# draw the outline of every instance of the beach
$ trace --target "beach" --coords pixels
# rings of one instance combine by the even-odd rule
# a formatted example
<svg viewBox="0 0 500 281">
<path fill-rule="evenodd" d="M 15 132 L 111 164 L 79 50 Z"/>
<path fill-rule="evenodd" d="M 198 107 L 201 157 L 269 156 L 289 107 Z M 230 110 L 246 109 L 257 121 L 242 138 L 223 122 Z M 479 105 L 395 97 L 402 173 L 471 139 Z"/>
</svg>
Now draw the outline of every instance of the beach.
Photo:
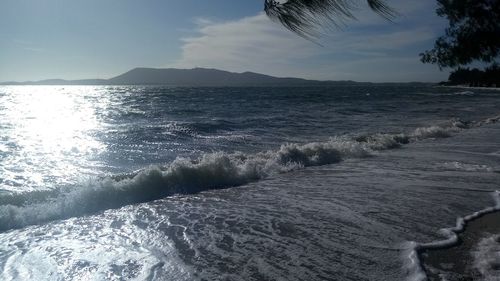
<svg viewBox="0 0 500 281">
<path fill-rule="evenodd" d="M 442 280 L 443 277 L 447 280 L 500 280 L 499 274 L 500 266 L 500 252 L 498 248 L 500 229 L 500 212 L 494 212 L 480 217 L 467 223 L 464 232 L 459 234 L 459 240 L 455 245 L 443 248 L 444 249 L 425 250 L 422 254 L 424 266 L 429 276 L 430 280 Z M 492 252 L 489 257 L 485 257 L 484 249 L 481 249 L 481 244 L 484 244 L 490 240 L 494 246 L 488 250 Z"/>
<path fill-rule="evenodd" d="M 500 180 L 500 102 L 497 91 L 474 90 L 465 95 L 460 90 L 422 85 L 376 85 L 281 88 L 265 87 L 190 88 L 153 86 L 0 86 L 0 175 L 0 280 L 234 280 L 425 280 L 426 272 L 432 277 L 431 267 L 446 269 L 457 277 L 476 276 L 471 266 L 485 264 L 495 253 L 477 249 L 492 249 L 496 238 L 484 240 L 497 232 L 497 214 L 490 214 L 470 222 L 463 234 L 467 249 L 422 252 L 426 245 L 435 245 L 454 237 L 440 230 L 456 227 L 457 219 L 496 206 L 495 196 Z M 478 271 L 482 276 L 492 271 Z M 474 258 L 466 257 L 472 251 Z"/>
</svg>

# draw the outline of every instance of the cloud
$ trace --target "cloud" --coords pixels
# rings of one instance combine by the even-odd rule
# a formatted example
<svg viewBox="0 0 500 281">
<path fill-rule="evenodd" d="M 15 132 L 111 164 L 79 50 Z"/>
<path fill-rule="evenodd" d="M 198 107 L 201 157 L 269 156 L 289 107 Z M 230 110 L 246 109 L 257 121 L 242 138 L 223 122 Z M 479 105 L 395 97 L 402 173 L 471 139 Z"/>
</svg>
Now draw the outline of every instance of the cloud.
<svg viewBox="0 0 500 281">
<path fill-rule="evenodd" d="M 306 40 L 288 31 L 278 24 L 271 21 L 262 13 L 257 15 L 227 22 L 217 22 L 212 20 L 196 19 L 195 36 L 183 39 L 181 58 L 168 67 L 190 68 L 195 67 L 209 67 L 239 72 L 251 71 L 280 76 L 294 76 L 317 79 L 372 81 L 424 81 L 444 79 L 445 74 L 439 73 L 435 67 L 421 64 L 418 57 L 421 45 L 432 42 L 437 35 L 431 26 L 425 24 L 409 25 L 403 23 L 417 20 L 423 5 L 411 5 L 405 13 L 402 24 L 393 24 L 372 16 L 366 16 L 364 21 L 354 22 L 341 30 L 330 30 L 322 41 L 322 46 Z"/>
<path fill-rule="evenodd" d="M 265 62 L 265 67 L 271 70 L 279 70 L 293 60 L 308 58 L 313 53 L 321 49 L 313 43 L 296 37 L 269 20 L 263 13 L 259 15 L 245 18 L 235 21 L 220 23 L 211 23 L 204 25 L 198 25 L 204 20 L 197 20 L 199 36 L 181 39 L 184 43 L 182 47 L 182 58 L 173 66 L 180 67 L 194 67 L 198 66 L 228 69 L 236 71 L 257 70 L 262 70 Z"/>
</svg>

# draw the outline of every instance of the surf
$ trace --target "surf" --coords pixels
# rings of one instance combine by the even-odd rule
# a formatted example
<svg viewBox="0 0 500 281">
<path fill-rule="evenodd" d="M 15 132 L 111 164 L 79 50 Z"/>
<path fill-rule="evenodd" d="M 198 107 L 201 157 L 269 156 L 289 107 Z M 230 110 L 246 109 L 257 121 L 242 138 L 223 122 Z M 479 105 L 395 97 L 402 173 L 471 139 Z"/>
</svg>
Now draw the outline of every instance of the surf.
<svg viewBox="0 0 500 281">
<path fill-rule="evenodd" d="M 464 122 L 455 118 L 440 124 L 418 128 L 408 133 L 381 133 L 353 136 L 348 135 L 334 137 L 327 141 L 302 144 L 289 143 L 283 144 L 276 150 L 271 150 L 250 154 L 239 152 L 231 153 L 219 152 L 203 154 L 198 159 L 178 158 L 166 166 L 154 165 L 130 174 L 115 175 L 91 179 L 78 185 L 61 188 L 57 190 L 0 194 L 0 231 L 22 228 L 31 225 L 43 224 L 51 221 L 87 215 L 110 209 L 116 209 L 127 205 L 148 202 L 179 194 L 192 194 L 208 190 L 235 187 L 258 181 L 280 174 L 291 172 L 309 167 L 335 164 L 348 159 L 359 159 L 376 156 L 379 151 L 398 148 L 410 143 L 429 138 L 447 138 L 463 130 L 496 122 L 500 119 L 499 116 L 476 122 Z"/>
</svg>

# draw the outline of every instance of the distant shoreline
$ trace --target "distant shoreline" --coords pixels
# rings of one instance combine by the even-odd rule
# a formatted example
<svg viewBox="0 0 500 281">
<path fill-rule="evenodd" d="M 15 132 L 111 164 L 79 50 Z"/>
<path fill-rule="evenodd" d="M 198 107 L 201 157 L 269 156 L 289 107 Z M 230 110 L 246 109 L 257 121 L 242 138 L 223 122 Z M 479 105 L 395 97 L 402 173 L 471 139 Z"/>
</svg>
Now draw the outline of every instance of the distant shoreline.
<svg viewBox="0 0 500 281">
<path fill-rule="evenodd" d="M 485 90 L 489 90 L 500 91 L 500 88 L 498 87 L 473 87 L 462 85 L 438 85 L 437 87 L 451 88 L 464 89 L 474 89 Z"/>
<path fill-rule="evenodd" d="M 24 85 L 45 85 L 64 86 L 75 85 L 82 86 L 86 85 L 99 86 L 142 86 L 147 85 L 181 87 L 295 87 L 328 86 L 363 85 L 380 85 L 403 84 L 428 85 L 435 83 L 419 82 L 379 82 L 375 83 L 371 82 L 362 82 L 347 80 L 313 80 L 301 78 L 289 77 L 278 77 L 252 72 L 231 72 L 223 70 L 204 68 L 183 69 L 167 68 L 134 68 L 134 69 L 114 77 L 107 79 L 81 79 L 77 80 L 49 79 L 37 81 L 26 81 L 18 82 L 12 81 L 0 82 L 1 86 Z"/>
</svg>

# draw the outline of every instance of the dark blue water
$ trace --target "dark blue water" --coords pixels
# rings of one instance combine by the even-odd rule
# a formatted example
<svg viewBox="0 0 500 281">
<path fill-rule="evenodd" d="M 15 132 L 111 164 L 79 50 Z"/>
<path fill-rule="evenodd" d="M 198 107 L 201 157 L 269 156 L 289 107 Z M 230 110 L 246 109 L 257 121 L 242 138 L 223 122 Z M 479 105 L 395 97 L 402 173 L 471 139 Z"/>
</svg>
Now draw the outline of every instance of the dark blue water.
<svg viewBox="0 0 500 281">
<path fill-rule="evenodd" d="M 500 160 L 499 127 L 495 124 L 500 113 L 500 91 L 470 90 L 395 84 L 305 88 L 200 88 L 85 86 L 17 86 L 0 88 L 0 273 L 2 280 L 393 280 L 409 279 L 414 271 L 406 268 L 407 241 L 430 241 L 439 239 L 438 229 L 454 225 L 454 219 L 493 204 L 489 193 L 498 187 Z"/>
</svg>

